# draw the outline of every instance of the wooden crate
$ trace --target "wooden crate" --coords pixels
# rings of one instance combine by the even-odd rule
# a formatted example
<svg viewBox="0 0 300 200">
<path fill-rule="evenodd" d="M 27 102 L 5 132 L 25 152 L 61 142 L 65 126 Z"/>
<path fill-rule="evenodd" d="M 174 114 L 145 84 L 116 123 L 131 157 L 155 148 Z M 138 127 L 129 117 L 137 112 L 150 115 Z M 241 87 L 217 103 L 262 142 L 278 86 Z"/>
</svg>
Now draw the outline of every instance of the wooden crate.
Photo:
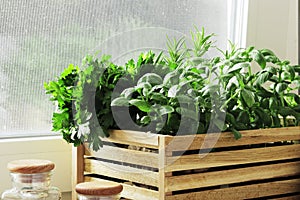
<svg viewBox="0 0 300 200">
<path fill-rule="evenodd" d="M 220 199 L 224 200 L 231 199 L 253 199 L 257 198 L 268 199 L 298 199 L 300 194 L 300 127 L 265 129 L 246 131 L 242 131 L 243 138 L 234 140 L 232 133 L 227 133 L 203 135 L 169 136 L 152 134 L 140 132 L 115 130 L 111 132 L 111 136 L 105 140 L 104 148 L 97 152 L 90 151 L 86 146 L 82 146 L 77 149 L 77 175 L 76 182 L 89 181 L 93 179 L 103 179 L 121 183 L 125 186 L 121 196 L 127 199 L 143 200 L 153 199 L 167 200 Z M 209 144 L 215 146 L 208 154 Z M 215 137 L 219 138 L 215 144 Z"/>
</svg>

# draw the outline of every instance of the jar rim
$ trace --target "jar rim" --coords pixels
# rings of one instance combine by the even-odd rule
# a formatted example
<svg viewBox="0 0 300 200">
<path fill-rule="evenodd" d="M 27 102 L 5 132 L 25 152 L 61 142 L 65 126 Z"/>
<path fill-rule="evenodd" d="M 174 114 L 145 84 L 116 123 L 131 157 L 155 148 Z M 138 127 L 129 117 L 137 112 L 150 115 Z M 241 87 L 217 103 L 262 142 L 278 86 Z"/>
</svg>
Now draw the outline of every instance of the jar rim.
<svg viewBox="0 0 300 200">
<path fill-rule="evenodd" d="M 15 160 L 8 163 L 7 166 L 8 170 L 12 173 L 28 174 L 32 174 L 48 172 L 54 169 L 55 165 L 52 161 L 47 160 L 33 159 L 26 159 L 22 160 Z"/>
<path fill-rule="evenodd" d="M 93 181 L 89 182 L 86 182 L 77 184 L 75 188 L 76 192 L 81 195 L 100 196 L 98 195 L 110 196 L 117 195 L 122 192 L 123 188 L 124 187 L 120 184 L 115 182 L 101 181 Z"/>
</svg>

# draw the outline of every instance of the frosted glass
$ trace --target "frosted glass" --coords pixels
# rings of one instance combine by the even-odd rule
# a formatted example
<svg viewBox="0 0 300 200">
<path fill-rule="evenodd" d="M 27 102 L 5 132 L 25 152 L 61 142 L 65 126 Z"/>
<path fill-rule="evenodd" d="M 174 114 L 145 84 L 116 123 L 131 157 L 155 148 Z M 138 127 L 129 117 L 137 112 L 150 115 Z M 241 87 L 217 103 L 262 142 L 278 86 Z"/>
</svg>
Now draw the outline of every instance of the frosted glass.
<svg viewBox="0 0 300 200">
<path fill-rule="evenodd" d="M 129 57 L 147 49 L 165 49 L 166 35 L 178 37 L 188 34 L 194 26 L 204 27 L 208 33 L 216 33 L 217 45 L 225 48 L 227 40 L 227 1 L 221 0 L 96 0 L 30 0 L 26 1 L 12 0 L 0 0 L 0 137 L 13 137 L 51 134 L 51 120 L 54 107 L 44 91 L 43 84 L 61 73 L 63 69 L 71 63 L 80 65 L 82 58 L 89 53 L 99 52 L 112 54 L 115 62 L 121 63 Z"/>
</svg>

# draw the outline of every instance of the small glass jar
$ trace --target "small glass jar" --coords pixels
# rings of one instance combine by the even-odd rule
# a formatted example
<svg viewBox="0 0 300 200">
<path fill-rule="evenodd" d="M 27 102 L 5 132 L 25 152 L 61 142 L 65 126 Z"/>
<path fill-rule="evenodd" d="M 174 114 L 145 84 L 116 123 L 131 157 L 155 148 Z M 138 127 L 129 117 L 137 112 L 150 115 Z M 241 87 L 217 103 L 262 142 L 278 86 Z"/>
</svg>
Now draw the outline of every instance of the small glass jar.
<svg viewBox="0 0 300 200">
<path fill-rule="evenodd" d="M 120 184 L 112 182 L 104 181 L 91 181 L 93 182 L 89 182 L 81 183 L 77 184 L 75 189 L 78 195 L 78 200 L 119 200 L 120 198 L 120 194 L 123 190 L 123 186 Z"/>
<path fill-rule="evenodd" d="M 4 192 L 1 197 L 2 200 L 16 200 L 20 199 L 25 200 L 32 200 L 30 199 L 39 200 L 61 200 L 61 194 L 59 189 L 55 187 L 50 187 L 52 171 L 55 166 L 53 162 L 46 160 L 17 160 L 15 161 L 9 162 L 7 166 L 10 172 L 12 183 L 13 188 Z"/>
</svg>

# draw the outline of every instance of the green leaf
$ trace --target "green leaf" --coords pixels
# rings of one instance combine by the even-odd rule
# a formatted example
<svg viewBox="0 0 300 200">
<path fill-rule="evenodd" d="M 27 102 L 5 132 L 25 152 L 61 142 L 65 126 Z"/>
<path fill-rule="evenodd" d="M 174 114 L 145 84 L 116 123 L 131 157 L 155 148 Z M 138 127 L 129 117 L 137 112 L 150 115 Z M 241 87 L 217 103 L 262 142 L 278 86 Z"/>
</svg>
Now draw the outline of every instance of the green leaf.
<svg viewBox="0 0 300 200">
<path fill-rule="evenodd" d="M 147 102 L 143 100 L 135 99 L 133 99 L 129 101 L 129 104 L 136 106 L 138 109 L 144 112 L 148 112 L 147 113 L 151 111 L 151 105 Z"/>
<path fill-rule="evenodd" d="M 289 107 L 281 107 L 278 109 L 278 113 L 282 116 L 285 117 L 291 115 L 296 116 L 297 115 L 296 111 Z"/>
<path fill-rule="evenodd" d="M 256 50 L 255 51 L 251 51 L 253 52 L 251 53 L 254 60 L 259 64 L 262 69 L 265 69 L 266 65 L 266 61 L 263 55 L 263 54 Z"/>
<path fill-rule="evenodd" d="M 246 89 L 243 89 L 241 92 L 242 97 L 243 99 L 246 103 L 248 107 L 252 107 L 254 104 L 255 103 L 254 94 L 250 91 Z"/>
<path fill-rule="evenodd" d="M 170 84 L 175 85 L 173 84 L 178 84 L 180 79 L 179 78 L 180 74 L 175 70 L 175 71 L 170 72 L 167 74 L 165 76 L 163 80 L 163 84 L 165 85 Z"/>
<path fill-rule="evenodd" d="M 140 122 L 145 125 L 149 124 L 151 122 L 151 118 L 148 116 L 144 116 L 142 117 Z"/>
<path fill-rule="evenodd" d="M 288 84 L 284 83 L 278 83 L 275 88 L 275 91 L 278 93 L 284 92 L 288 87 Z"/>
<path fill-rule="evenodd" d="M 296 76 L 295 68 L 294 67 L 289 65 L 287 68 L 287 69 L 289 72 L 291 76 L 290 78 L 292 78 L 289 80 L 294 80 L 294 79 Z"/>
<path fill-rule="evenodd" d="M 231 130 L 234 135 L 235 139 L 237 140 L 241 138 L 242 136 L 240 132 L 235 129 L 233 129 Z"/>
<path fill-rule="evenodd" d="M 145 89 L 150 90 L 152 87 L 150 83 L 148 82 L 139 82 L 137 85 L 137 87 L 136 85 L 134 89 L 137 90 L 141 90 Z"/>
<path fill-rule="evenodd" d="M 116 98 L 112 101 L 110 105 L 113 106 L 128 106 L 129 104 L 129 100 L 127 98 L 123 97 L 120 97 Z"/>
<path fill-rule="evenodd" d="M 269 100 L 269 107 L 272 111 L 273 110 L 277 109 L 279 104 L 278 105 L 278 101 L 275 97 L 271 97 Z"/>
<path fill-rule="evenodd" d="M 261 85 L 265 83 L 270 77 L 270 74 L 268 72 L 265 72 L 257 74 L 257 78 L 254 84 L 257 85 Z"/>
<path fill-rule="evenodd" d="M 234 76 L 230 78 L 226 87 L 227 90 L 231 90 L 230 89 L 233 85 L 238 87 L 239 85 L 238 81 L 236 76 Z"/>
<path fill-rule="evenodd" d="M 250 122 L 250 120 L 248 112 L 243 110 L 244 111 L 239 112 L 237 119 L 237 122 L 240 122 L 244 124 L 249 124 Z"/>
<path fill-rule="evenodd" d="M 138 81 L 137 84 L 145 83 L 146 82 L 151 84 L 152 85 L 157 85 L 162 83 L 163 81 L 161 77 L 157 74 L 153 73 L 147 73 L 141 77 Z"/>
<path fill-rule="evenodd" d="M 261 107 L 265 109 L 269 109 L 269 98 L 263 98 L 260 103 L 260 107 Z"/>
<path fill-rule="evenodd" d="M 151 93 L 150 95 L 150 99 L 153 100 L 160 102 L 166 102 L 168 100 L 166 96 L 161 93 Z"/>
<path fill-rule="evenodd" d="M 263 109 L 259 107 L 256 107 L 254 111 L 259 117 L 260 119 L 260 124 L 261 122 L 265 125 L 263 126 L 271 127 L 272 121 L 272 120 L 269 113 L 267 112 Z"/>
<path fill-rule="evenodd" d="M 263 54 L 265 56 L 272 55 L 270 56 L 275 56 L 274 52 L 269 49 L 262 49 L 260 50 L 261 54 Z"/>
<path fill-rule="evenodd" d="M 249 66 L 249 64 L 247 63 L 238 63 L 236 64 L 230 68 L 229 69 L 227 72 L 224 73 L 231 73 L 239 71 L 244 68 Z"/>
<path fill-rule="evenodd" d="M 269 66 L 265 68 L 264 71 L 268 72 L 274 75 L 275 74 L 277 74 L 277 70 L 279 70 L 275 67 L 273 66 Z"/>
<path fill-rule="evenodd" d="M 157 112 L 159 115 L 163 115 L 171 113 L 175 111 L 173 107 L 168 105 L 162 105 L 164 106 L 160 106 Z"/>
<path fill-rule="evenodd" d="M 180 89 L 178 85 L 173 85 L 168 91 L 168 97 L 173 98 L 175 98 Z"/>
<path fill-rule="evenodd" d="M 294 80 L 292 83 L 292 85 L 295 85 L 295 89 L 296 88 L 300 89 L 300 80 Z"/>
<path fill-rule="evenodd" d="M 236 121 L 234 115 L 230 114 L 232 113 L 227 112 L 226 114 L 226 118 L 225 118 L 227 122 L 228 122 L 234 126 L 236 125 Z"/>
<path fill-rule="evenodd" d="M 263 87 L 259 85 L 256 86 L 257 88 L 256 94 L 261 97 L 264 98 L 269 98 L 273 96 L 273 92 L 272 94 L 271 92 L 267 90 Z"/>
<path fill-rule="evenodd" d="M 135 88 L 131 87 L 129 88 L 124 89 L 122 93 L 120 94 L 126 98 L 132 97 L 130 96 L 135 92 Z"/>
<path fill-rule="evenodd" d="M 176 96 L 176 97 L 179 103 L 195 103 L 195 102 L 191 97 L 184 95 L 180 95 Z"/>
<path fill-rule="evenodd" d="M 181 118 L 183 117 L 195 120 L 196 122 L 198 118 L 199 119 L 198 113 L 194 110 L 182 107 L 178 107 L 177 109 L 176 107 L 176 112 L 180 114 L 181 114 Z"/>
<path fill-rule="evenodd" d="M 235 127 L 237 130 L 246 130 L 250 128 L 246 125 L 246 124 L 238 122 L 237 123 Z"/>
</svg>

